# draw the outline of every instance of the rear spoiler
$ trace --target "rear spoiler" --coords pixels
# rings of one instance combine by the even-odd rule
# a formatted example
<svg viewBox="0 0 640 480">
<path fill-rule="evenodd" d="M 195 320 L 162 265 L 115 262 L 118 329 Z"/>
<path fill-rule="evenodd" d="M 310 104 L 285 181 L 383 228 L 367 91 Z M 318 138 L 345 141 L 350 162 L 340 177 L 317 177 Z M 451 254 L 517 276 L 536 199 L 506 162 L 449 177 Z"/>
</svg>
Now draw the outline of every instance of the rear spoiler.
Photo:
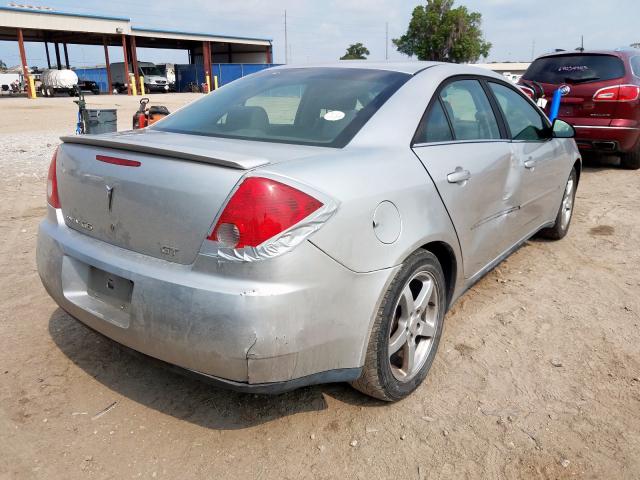
<svg viewBox="0 0 640 480">
<path fill-rule="evenodd" d="M 217 151 L 206 148 L 186 145 L 178 145 L 174 142 L 170 145 L 163 145 L 151 138 L 145 139 L 143 135 L 132 135 L 127 132 L 123 134 L 89 135 L 66 136 L 59 138 L 65 143 L 88 145 L 121 150 L 162 156 L 216 165 L 243 170 L 249 170 L 269 163 L 268 159 L 231 152 Z"/>
</svg>

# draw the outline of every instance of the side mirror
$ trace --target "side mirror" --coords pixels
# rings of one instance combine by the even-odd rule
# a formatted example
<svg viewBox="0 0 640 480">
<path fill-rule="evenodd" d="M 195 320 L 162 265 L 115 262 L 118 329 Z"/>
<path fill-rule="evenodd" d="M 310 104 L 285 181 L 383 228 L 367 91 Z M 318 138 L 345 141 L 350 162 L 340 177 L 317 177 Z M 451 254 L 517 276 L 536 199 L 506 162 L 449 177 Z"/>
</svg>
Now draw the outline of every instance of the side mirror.
<svg viewBox="0 0 640 480">
<path fill-rule="evenodd" d="M 574 138 L 576 134 L 574 127 L 568 123 L 560 119 L 554 119 L 551 129 L 553 138 Z"/>
</svg>

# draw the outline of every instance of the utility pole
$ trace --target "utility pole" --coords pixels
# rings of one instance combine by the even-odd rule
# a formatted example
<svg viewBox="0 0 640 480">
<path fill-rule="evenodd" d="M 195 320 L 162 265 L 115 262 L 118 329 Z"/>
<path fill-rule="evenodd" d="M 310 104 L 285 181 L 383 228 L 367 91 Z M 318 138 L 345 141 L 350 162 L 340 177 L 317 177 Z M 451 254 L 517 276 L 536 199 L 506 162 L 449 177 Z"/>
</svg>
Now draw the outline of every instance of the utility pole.
<svg viewBox="0 0 640 480">
<path fill-rule="evenodd" d="M 385 60 L 388 61 L 388 42 L 389 44 L 388 35 L 388 22 L 386 22 L 385 25 Z"/>
<path fill-rule="evenodd" d="M 288 47 L 287 26 L 287 13 L 285 8 L 284 15 L 284 26 L 285 46 L 285 64 L 289 63 L 288 62 Z"/>
<path fill-rule="evenodd" d="M 532 42 L 532 43 L 531 60 L 533 61 L 535 57 L 535 38 Z"/>
</svg>

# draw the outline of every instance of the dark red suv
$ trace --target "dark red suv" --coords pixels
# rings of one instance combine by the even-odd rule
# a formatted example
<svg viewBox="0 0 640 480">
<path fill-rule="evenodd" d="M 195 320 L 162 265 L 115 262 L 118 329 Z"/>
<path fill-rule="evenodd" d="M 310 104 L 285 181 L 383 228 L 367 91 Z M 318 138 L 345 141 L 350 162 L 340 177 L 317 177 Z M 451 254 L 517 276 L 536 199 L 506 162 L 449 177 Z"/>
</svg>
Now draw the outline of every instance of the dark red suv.
<svg viewBox="0 0 640 480">
<path fill-rule="evenodd" d="M 532 63 L 519 82 L 522 89 L 535 100 L 543 96 L 547 102 L 544 109 L 548 115 L 553 95 L 558 88 L 563 88 L 563 95 L 558 116 L 576 128 L 576 142 L 581 151 L 620 154 L 622 166 L 632 169 L 640 169 L 640 50 L 631 48 L 612 51 L 564 52 L 541 56 Z"/>
</svg>

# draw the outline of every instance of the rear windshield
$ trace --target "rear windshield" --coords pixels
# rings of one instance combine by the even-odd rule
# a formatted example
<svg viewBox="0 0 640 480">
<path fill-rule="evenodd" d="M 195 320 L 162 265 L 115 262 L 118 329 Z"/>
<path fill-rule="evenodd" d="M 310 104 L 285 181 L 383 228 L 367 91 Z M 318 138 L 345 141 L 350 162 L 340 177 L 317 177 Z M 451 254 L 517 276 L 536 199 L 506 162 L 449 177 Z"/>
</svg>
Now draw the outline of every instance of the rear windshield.
<svg viewBox="0 0 640 480">
<path fill-rule="evenodd" d="M 619 78 L 625 76 L 625 69 L 622 60 L 617 57 L 609 55 L 565 55 L 540 58 L 534 61 L 523 76 L 524 79 L 545 83 L 555 84 L 568 83 L 583 83 L 608 80 Z"/>
<path fill-rule="evenodd" d="M 411 77 L 407 74 L 380 70 L 341 68 L 300 68 L 267 70 L 235 81 L 176 112 L 150 128 L 161 131 L 229 138 L 335 147 L 343 147 L 394 92 Z"/>
</svg>

